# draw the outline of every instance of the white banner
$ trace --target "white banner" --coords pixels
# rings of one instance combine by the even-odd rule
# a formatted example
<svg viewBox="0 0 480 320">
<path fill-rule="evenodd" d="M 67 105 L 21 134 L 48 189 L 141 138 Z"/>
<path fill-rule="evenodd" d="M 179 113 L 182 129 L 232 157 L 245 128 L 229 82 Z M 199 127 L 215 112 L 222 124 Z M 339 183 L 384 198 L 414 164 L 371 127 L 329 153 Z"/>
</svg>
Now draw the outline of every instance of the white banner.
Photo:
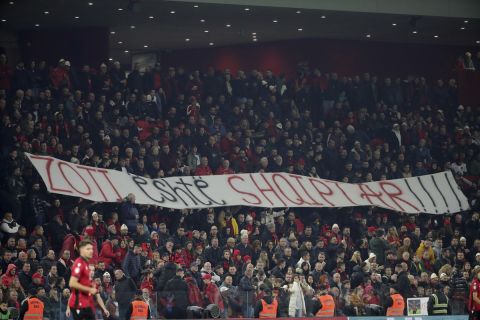
<svg viewBox="0 0 480 320">
<path fill-rule="evenodd" d="M 456 183 L 451 171 L 411 178 L 352 184 L 285 173 L 259 173 L 204 176 L 182 176 L 159 179 L 151 179 L 118 171 L 78 165 L 51 157 L 26 154 L 41 176 L 49 192 L 78 197 L 99 202 L 119 202 L 130 193 L 136 194 L 136 203 L 179 209 L 233 206 L 278 207 L 332 207 L 375 206 L 407 213 L 428 213 L 435 214 L 454 213 L 470 209 L 468 201 Z"/>
</svg>

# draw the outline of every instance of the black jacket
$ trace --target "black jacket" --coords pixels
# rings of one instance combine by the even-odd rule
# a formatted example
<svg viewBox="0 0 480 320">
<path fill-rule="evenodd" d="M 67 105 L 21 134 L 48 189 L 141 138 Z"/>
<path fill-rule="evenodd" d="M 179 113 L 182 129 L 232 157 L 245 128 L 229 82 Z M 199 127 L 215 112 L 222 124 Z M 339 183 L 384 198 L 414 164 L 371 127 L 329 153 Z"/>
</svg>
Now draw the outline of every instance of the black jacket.
<svg viewBox="0 0 480 320">
<path fill-rule="evenodd" d="M 170 279 L 174 279 L 173 278 L 176 274 L 176 265 L 173 263 L 169 262 L 159 271 L 155 274 L 158 280 L 158 291 L 162 291 Z"/>
<path fill-rule="evenodd" d="M 116 294 L 117 292 L 116 298 L 120 306 L 121 305 L 128 305 L 132 301 L 137 289 L 137 288 L 134 282 L 131 278 L 126 278 L 128 277 L 124 276 L 119 280 L 116 280 L 114 287 Z"/>
<path fill-rule="evenodd" d="M 409 281 L 407 272 L 402 271 L 401 273 L 400 271 L 397 281 L 398 292 L 403 296 L 405 300 L 414 296 L 410 285 L 410 279 Z"/>
<path fill-rule="evenodd" d="M 352 288 L 356 288 L 359 285 L 363 284 L 365 280 L 365 275 L 361 267 L 361 266 L 358 265 L 353 268 L 353 273 L 351 277 L 351 286 Z"/>
<path fill-rule="evenodd" d="M 174 301 L 176 307 L 181 309 L 185 309 L 189 306 L 188 291 L 188 286 L 184 280 L 180 277 L 176 275 L 166 283 L 163 292 L 166 294 L 173 294 L 175 298 Z"/>
<path fill-rule="evenodd" d="M 18 275 L 19 280 L 22 287 L 27 293 L 32 283 L 32 278 L 31 274 L 28 274 L 23 271 L 21 271 Z"/>
<path fill-rule="evenodd" d="M 208 261 L 214 266 L 218 265 L 219 263 L 222 259 L 223 253 L 223 249 L 220 247 L 214 248 L 210 246 L 205 249 L 204 254 L 205 261 Z"/>
</svg>

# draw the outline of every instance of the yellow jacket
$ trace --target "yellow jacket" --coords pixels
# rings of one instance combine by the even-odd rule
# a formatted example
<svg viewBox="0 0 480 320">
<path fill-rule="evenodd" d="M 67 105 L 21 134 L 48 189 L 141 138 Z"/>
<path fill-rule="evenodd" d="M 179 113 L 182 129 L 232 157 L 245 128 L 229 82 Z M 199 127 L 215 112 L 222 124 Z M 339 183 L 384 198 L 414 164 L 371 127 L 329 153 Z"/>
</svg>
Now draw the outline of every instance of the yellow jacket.
<svg viewBox="0 0 480 320">
<path fill-rule="evenodd" d="M 424 243 L 422 242 L 416 251 L 416 256 L 421 260 L 425 251 L 426 250 L 428 250 L 430 257 L 430 263 L 435 263 L 435 255 L 432 247 L 431 247 L 427 249 L 425 247 Z"/>
</svg>

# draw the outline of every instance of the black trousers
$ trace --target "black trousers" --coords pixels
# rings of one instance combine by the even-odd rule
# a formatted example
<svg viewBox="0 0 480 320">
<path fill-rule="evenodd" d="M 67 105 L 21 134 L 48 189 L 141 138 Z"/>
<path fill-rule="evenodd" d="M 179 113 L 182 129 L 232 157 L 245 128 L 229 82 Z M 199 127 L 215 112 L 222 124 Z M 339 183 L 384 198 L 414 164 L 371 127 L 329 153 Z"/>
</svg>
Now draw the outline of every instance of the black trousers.
<svg viewBox="0 0 480 320">
<path fill-rule="evenodd" d="M 72 308 L 71 310 L 71 314 L 74 320 L 94 320 L 95 318 L 95 316 L 93 311 L 91 308 L 87 308 L 77 309 Z"/>
</svg>

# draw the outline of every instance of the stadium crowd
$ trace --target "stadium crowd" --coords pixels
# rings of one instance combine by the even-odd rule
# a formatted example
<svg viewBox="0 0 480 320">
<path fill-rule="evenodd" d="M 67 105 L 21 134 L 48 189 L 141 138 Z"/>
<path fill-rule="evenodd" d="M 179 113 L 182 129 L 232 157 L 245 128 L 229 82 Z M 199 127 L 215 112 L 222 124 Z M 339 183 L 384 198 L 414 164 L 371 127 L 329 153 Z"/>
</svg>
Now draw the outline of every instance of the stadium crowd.
<svg viewBox="0 0 480 320">
<path fill-rule="evenodd" d="M 317 294 L 328 291 L 335 299 L 335 315 L 384 315 L 392 289 L 405 298 L 426 297 L 441 289 L 451 300 L 451 314 L 464 314 L 469 297 L 469 285 L 480 265 L 480 190 L 477 186 L 480 173 L 480 106 L 458 105 L 456 79 L 430 80 L 418 75 L 381 79 L 369 73 L 349 77 L 323 72 L 302 62 L 294 79 L 266 71 L 197 70 L 187 70 L 181 66 L 165 68 L 157 63 L 153 68 L 136 66 L 127 74 L 118 61 L 93 67 L 76 66 L 61 58 L 56 66 L 48 66 L 44 61 L 20 62 L 11 68 L 5 55 L 0 55 L 0 170 L 2 186 L 0 190 L 1 236 L 0 319 L 6 306 L 18 308 L 32 287 L 37 289 L 48 319 L 66 319 L 69 271 L 80 239 L 87 238 L 95 242 L 94 278 L 112 319 L 123 319 L 138 289 L 154 317 L 185 318 L 187 306 L 217 305 L 224 317 L 258 317 L 258 301 L 270 290 L 278 302 L 278 315 L 284 317 L 312 316 L 317 312 Z M 48 193 L 24 152 L 50 156 L 84 165 L 121 170 L 152 178 L 185 175 L 204 175 L 255 172 L 286 172 L 353 183 L 410 177 L 451 170 L 471 205 L 471 210 L 451 215 L 408 215 L 372 207 L 263 209 L 242 207 L 196 210 L 177 210 L 135 204 L 135 195 L 129 194 L 122 203 L 98 203 Z M 479 54 L 470 62 L 480 70 Z"/>
</svg>

